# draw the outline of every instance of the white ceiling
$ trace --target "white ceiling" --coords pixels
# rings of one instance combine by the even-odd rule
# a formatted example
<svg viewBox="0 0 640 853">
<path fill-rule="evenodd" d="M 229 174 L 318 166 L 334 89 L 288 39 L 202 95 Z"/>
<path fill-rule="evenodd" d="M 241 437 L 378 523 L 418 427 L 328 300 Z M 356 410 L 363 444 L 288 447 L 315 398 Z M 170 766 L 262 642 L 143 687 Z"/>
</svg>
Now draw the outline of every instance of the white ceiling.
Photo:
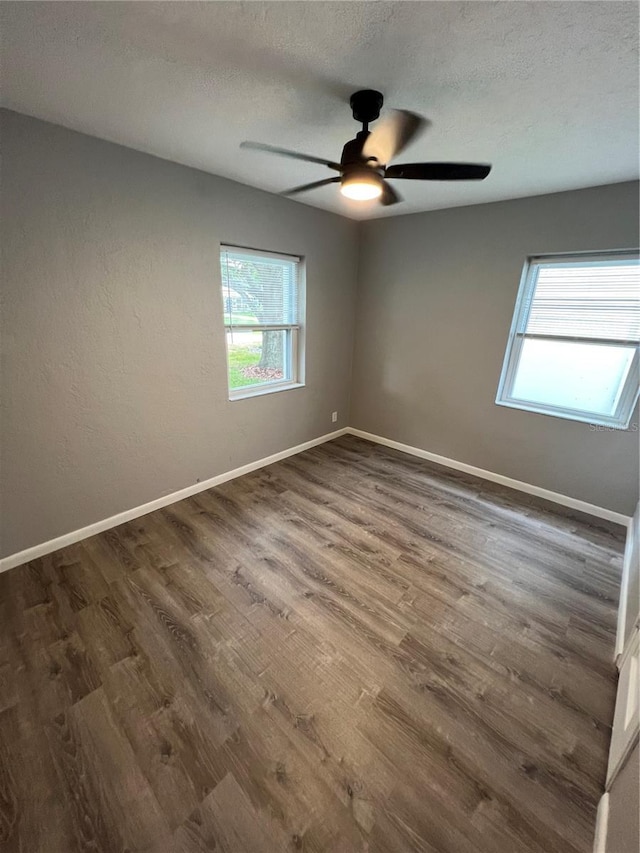
<svg viewBox="0 0 640 853">
<path fill-rule="evenodd" d="M 237 148 L 241 140 L 256 140 L 338 160 L 342 146 L 359 129 L 348 107 L 349 94 L 360 88 L 376 88 L 384 92 L 386 106 L 416 111 L 430 119 L 429 129 L 399 157 L 401 161 L 466 160 L 493 163 L 493 172 L 484 182 L 463 184 L 394 182 L 407 201 L 392 208 L 346 201 L 334 186 L 308 193 L 299 201 L 359 218 L 471 204 L 633 179 L 638 176 L 638 8 L 635 2 L 534 2 L 16 2 L 4 2 L 0 8 L 3 31 L 3 105 L 87 133 L 274 192 L 333 174 L 323 168 Z"/>
</svg>

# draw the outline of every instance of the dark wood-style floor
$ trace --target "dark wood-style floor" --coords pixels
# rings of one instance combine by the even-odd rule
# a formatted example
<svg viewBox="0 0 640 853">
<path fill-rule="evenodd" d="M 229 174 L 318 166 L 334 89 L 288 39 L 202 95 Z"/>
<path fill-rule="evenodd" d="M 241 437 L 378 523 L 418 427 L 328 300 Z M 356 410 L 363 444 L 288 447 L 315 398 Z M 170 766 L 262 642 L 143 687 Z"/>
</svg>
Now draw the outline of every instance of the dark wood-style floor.
<svg viewBox="0 0 640 853">
<path fill-rule="evenodd" d="M 340 853 L 586 853 L 591 850 L 596 806 L 602 791 L 614 699 L 614 626 L 622 550 L 621 531 L 575 517 L 526 497 L 351 437 L 344 437 L 0 575 L 0 742 L 0 847 L 8 853 L 96 853 L 281 853 L 285 851 Z"/>
</svg>

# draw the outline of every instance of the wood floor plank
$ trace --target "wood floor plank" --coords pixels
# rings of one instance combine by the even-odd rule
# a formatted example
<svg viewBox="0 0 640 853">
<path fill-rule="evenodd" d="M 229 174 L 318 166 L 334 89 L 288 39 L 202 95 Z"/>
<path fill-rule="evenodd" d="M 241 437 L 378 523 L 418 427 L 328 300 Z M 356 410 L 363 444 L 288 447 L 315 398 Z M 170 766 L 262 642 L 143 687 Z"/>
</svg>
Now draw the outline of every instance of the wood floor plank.
<svg viewBox="0 0 640 853">
<path fill-rule="evenodd" d="M 159 849 L 169 830 L 162 811 L 141 771 L 132 748 L 115 719 L 101 687 L 75 705 L 68 712 L 57 714 L 48 727 L 49 741 L 56 765 L 61 792 L 68 803 L 72 821 L 68 850 L 98 850 L 105 853 L 126 849 L 140 850 L 146 852 Z"/>
<path fill-rule="evenodd" d="M 612 525 L 346 435 L 0 575 L 0 844 L 11 853 L 281 853 L 587 853 L 591 850 L 597 802 L 603 787 L 615 692 L 614 639 L 624 531 Z"/>
<path fill-rule="evenodd" d="M 193 831 L 197 826 L 196 835 L 206 842 L 205 850 L 220 850 L 220 853 L 252 853 L 259 850 L 265 853 L 280 853 L 285 850 L 283 834 L 266 819 L 257 814 L 248 798 L 230 772 L 203 802 L 189 823 L 187 832 L 179 834 L 182 850 L 192 850 L 189 834 L 193 835 Z"/>
</svg>

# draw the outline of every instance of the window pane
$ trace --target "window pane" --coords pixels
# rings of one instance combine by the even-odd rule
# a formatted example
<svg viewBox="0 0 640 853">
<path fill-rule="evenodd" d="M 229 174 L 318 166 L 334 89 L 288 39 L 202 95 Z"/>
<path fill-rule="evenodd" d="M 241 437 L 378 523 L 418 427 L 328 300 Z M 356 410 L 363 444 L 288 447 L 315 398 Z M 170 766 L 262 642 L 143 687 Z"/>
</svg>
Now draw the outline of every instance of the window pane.
<svg viewBox="0 0 640 853">
<path fill-rule="evenodd" d="M 298 323 L 297 288 L 296 280 L 297 262 L 280 258 L 258 257 L 222 249 L 221 257 L 222 292 L 226 325 L 244 325 L 256 323 L 265 325 Z"/>
<path fill-rule="evenodd" d="M 531 339 L 525 339 L 522 348 L 516 377 L 513 384 L 511 397 L 524 401 L 580 410 L 610 416 L 614 413 L 634 356 L 634 347 L 610 346 L 597 344 Z"/>
<path fill-rule="evenodd" d="M 229 379 L 230 390 L 292 380 L 290 369 L 290 350 L 291 332 L 279 330 L 255 331 L 245 331 L 229 329 L 227 333 L 227 344 Z"/>
</svg>

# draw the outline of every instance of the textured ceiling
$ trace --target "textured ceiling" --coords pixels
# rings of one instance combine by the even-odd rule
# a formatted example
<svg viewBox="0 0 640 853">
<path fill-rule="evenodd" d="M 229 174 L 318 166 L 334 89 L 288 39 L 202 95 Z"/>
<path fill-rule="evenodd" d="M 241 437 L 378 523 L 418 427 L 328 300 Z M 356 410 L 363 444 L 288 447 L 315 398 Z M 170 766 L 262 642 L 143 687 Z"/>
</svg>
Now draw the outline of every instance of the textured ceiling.
<svg viewBox="0 0 640 853">
<path fill-rule="evenodd" d="M 7 107 L 270 191 L 278 191 L 332 174 L 321 167 L 237 149 L 242 139 L 256 140 L 334 159 L 358 129 L 347 104 L 351 91 L 368 86 L 383 91 L 387 106 L 412 110 L 427 116 L 430 124 L 425 134 L 401 155 L 400 160 L 467 160 L 493 162 L 493 171 L 485 182 L 462 184 L 394 182 L 407 201 L 389 209 L 346 201 L 333 186 L 309 193 L 298 200 L 356 217 L 386 215 L 477 203 L 626 180 L 638 177 L 638 6 L 629 2 L 568 2 L 177 2 L 17 2 L 5 2 L 0 9 L 3 29 L 3 102 Z"/>
</svg>

